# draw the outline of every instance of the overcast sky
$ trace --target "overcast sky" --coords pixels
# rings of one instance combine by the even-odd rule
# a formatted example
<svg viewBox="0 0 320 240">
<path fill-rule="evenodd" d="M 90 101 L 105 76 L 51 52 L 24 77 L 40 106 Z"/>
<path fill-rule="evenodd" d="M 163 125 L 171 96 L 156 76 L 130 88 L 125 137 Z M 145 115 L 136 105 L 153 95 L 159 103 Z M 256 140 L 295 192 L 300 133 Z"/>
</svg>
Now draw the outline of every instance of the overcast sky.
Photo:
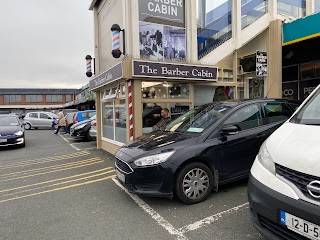
<svg viewBox="0 0 320 240">
<path fill-rule="evenodd" d="M 89 53 L 92 57 L 94 51 L 93 38 L 93 12 L 88 10 L 91 0 L 1 0 L 0 13 L 0 88 L 79 88 L 88 83 L 89 79 L 85 76 L 86 68 L 85 56 Z"/>
</svg>

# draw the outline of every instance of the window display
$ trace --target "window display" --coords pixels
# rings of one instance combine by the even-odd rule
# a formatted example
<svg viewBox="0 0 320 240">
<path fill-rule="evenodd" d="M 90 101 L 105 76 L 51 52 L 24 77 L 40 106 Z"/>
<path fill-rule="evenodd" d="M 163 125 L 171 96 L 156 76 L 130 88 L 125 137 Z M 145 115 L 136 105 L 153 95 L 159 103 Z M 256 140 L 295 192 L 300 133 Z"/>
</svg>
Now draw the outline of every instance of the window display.
<svg viewBox="0 0 320 240">
<path fill-rule="evenodd" d="M 188 99 L 189 97 L 189 85 L 190 84 L 163 81 L 165 82 L 142 82 L 142 98 L 147 99 L 169 99 L 167 98 L 174 99 Z"/>
</svg>

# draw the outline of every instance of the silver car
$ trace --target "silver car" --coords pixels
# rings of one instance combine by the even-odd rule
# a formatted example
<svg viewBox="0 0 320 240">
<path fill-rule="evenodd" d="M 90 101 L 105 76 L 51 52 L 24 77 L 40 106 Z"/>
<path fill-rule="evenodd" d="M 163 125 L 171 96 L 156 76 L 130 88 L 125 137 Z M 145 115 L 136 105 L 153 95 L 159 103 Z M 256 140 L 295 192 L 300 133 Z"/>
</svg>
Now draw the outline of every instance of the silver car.
<svg viewBox="0 0 320 240">
<path fill-rule="evenodd" d="M 36 129 L 41 128 L 54 128 L 53 123 L 54 118 L 58 120 L 58 116 L 56 114 L 49 112 L 30 112 L 26 114 L 24 118 L 25 125 L 25 129 L 28 130 L 32 128 Z"/>
<path fill-rule="evenodd" d="M 94 119 L 93 121 L 92 119 L 91 126 L 91 127 L 89 131 L 89 135 L 92 140 L 96 140 L 97 131 L 96 128 L 96 119 Z"/>
</svg>

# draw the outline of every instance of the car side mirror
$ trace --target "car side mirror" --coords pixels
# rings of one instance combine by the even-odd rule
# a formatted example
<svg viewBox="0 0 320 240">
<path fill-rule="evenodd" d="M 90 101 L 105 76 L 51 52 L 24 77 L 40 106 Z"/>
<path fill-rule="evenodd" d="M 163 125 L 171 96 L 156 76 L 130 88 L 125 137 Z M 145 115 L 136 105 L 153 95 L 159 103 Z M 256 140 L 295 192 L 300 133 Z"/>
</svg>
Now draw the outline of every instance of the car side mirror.
<svg viewBox="0 0 320 240">
<path fill-rule="evenodd" d="M 50 117 L 48 117 L 48 119 L 53 119 Z"/>
<path fill-rule="evenodd" d="M 225 126 L 222 130 L 221 134 L 226 136 L 227 135 L 233 135 L 238 134 L 239 130 L 237 126 L 233 125 L 227 125 L 229 126 Z"/>
</svg>

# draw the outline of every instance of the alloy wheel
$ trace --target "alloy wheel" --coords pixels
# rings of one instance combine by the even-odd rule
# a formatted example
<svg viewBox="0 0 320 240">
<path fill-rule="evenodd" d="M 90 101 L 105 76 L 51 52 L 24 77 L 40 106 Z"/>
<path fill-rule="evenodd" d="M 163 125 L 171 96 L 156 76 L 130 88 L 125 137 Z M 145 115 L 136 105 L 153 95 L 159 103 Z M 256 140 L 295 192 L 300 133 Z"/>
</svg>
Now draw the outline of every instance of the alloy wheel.
<svg viewBox="0 0 320 240">
<path fill-rule="evenodd" d="M 182 186 L 184 194 L 190 199 L 191 199 L 195 200 L 200 198 L 206 194 L 208 190 L 210 185 L 209 181 L 209 177 L 207 173 L 202 169 L 198 168 L 194 168 L 185 174 L 185 175 L 183 179 Z"/>
</svg>

